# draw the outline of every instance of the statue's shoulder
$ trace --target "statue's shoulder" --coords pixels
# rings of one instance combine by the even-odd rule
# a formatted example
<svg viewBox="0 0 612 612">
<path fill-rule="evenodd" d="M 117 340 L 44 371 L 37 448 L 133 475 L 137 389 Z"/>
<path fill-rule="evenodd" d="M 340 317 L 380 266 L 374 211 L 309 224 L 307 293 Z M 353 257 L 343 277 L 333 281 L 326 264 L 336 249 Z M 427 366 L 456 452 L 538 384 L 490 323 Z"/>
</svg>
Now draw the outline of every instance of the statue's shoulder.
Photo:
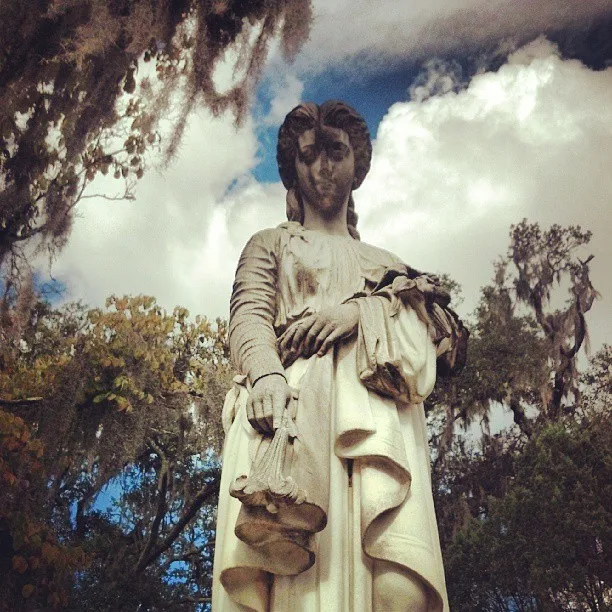
<svg viewBox="0 0 612 612">
<path fill-rule="evenodd" d="M 392 266 L 398 264 L 403 264 L 402 260 L 394 254 L 384 249 L 359 240 L 358 244 L 358 248 L 362 257 L 377 264 L 387 266 Z"/>
<path fill-rule="evenodd" d="M 279 256 L 282 252 L 292 236 L 302 235 L 304 231 L 302 226 L 298 223 L 292 222 L 286 222 L 274 227 L 266 228 L 258 231 L 251 236 L 243 250 L 244 255 L 251 255 L 256 252 L 260 253 L 263 251 L 274 257 Z"/>
<path fill-rule="evenodd" d="M 302 225 L 297 222 L 288 221 L 282 223 L 275 227 L 263 229 L 255 233 L 250 239 L 249 244 L 253 245 L 264 246 L 276 252 L 284 244 L 286 244 L 291 237 L 298 236 L 304 237 L 305 231 Z"/>
<path fill-rule="evenodd" d="M 256 232 L 250 237 L 245 248 L 259 247 L 263 247 L 270 250 L 275 250 L 284 232 L 278 227 L 265 228 Z"/>
<path fill-rule="evenodd" d="M 294 235 L 303 235 L 305 231 L 301 224 L 287 221 L 282 223 L 275 227 L 266 228 L 258 231 L 251 237 L 250 241 L 274 241 L 280 239 L 278 238 Z"/>
</svg>

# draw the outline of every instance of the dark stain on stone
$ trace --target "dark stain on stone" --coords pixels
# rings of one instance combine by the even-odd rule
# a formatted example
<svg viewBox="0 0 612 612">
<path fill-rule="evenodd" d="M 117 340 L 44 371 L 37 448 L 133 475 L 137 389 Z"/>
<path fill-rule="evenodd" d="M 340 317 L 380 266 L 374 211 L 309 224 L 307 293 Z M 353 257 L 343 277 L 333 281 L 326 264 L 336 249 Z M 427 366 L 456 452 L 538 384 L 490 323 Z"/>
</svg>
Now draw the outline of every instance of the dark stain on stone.
<svg viewBox="0 0 612 612">
<path fill-rule="evenodd" d="M 295 277 L 298 291 L 306 295 L 311 295 L 317 293 L 318 287 L 318 283 L 313 271 L 307 269 L 302 266 L 298 265 L 296 271 Z"/>
</svg>

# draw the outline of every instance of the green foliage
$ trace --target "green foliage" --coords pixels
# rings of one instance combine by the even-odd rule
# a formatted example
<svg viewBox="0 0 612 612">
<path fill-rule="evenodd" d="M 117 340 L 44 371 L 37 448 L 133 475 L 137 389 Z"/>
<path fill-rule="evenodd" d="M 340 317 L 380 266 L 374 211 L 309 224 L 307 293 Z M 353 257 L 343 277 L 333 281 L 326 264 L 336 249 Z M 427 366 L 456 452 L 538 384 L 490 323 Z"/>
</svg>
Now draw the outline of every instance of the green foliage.
<svg viewBox="0 0 612 612">
<path fill-rule="evenodd" d="M 580 375 L 580 401 L 578 407 L 578 417 L 589 418 L 609 410 L 612 406 L 612 346 L 605 343 L 601 350 L 596 354 L 592 358 L 588 369 Z"/>
<path fill-rule="evenodd" d="M 91 609 L 133 609 L 138 606 L 192 610 L 197 599 L 210 597 L 211 545 L 220 468 L 217 458 L 221 439 L 220 410 L 232 376 L 227 353 L 227 326 L 222 320 L 213 325 L 204 318 L 189 319 L 188 311 L 179 307 L 169 314 L 148 297 L 112 297 L 104 309 L 87 310 L 76 304 L 54 311 L 44 304 L 36 304 L 28 321 L 19 323 L 19 334 L 5 326 L 0 381 L 0 402 L 5 410 L 0 448 L 3 454 L 0 470 L 12 484 L 0 490 L 0 507 L 10 514 L 0 516 L 10 557 L 19 557 L 12 572 L 0 585 L 14 609 L 25 606 L 25 596 L 16 587 L 33 586 L 28 597 L 53 597 L 53 605 L 65 604 L 79 610 L 85 601 Z M 57 591 L 45 591 L 49 572 L 29 575 L 23 562 L 41 555 L 32 547 L 22 554 L 16 544 L 28 525 L 45 526 L 44 542 L 48 554 L 42 558 L 62 580 L 52 578 Z M 21 472 L 28 477 L 27 494 L 33 501 L 29 506 L 11 492 L 21 491 Z M 37 479 L 29 478 L 31 462 L 36 459 Z M 78 583 L 74 583 L 75 568 L 80 567 Z M 30 444 L 16 455 L 15 448 Z M 107 503 L 102 502 L 106 493 L 112 496 Z"/>
<path fill-rule="evenodd" d="M 590 241 L 591 233 L 582 231 L 578 225 L 563 228 L 555 224 L 542 233 L 538 224 L 529 224 L 525 220 L 511 228 L 511 242 L 508 257 L 514 264 L 517 274 L 511 279 L 517 302 L 528 306 L 540 327 L 546 341 L 548 353 L 554 375 L 553 384 L 547 389 L 542 408 L 547 418 L 554 420 L 559 418 L 563 409 L 563 401 L 570 395 L 578 398 L 576 357 L 588 335 L 585 315 L 590 309 L 598 294 L 590 282 L 589 269 L 590 256 L 583 261 L 578 257 L 579 249 Z M 561 288 L 566 283 L 569 295 L 565 308 L 553 309 L 553 289 Z"/>
<path fill-rule="evenodd" d="M 81 548 L 60 543 L 52 528 L 46 523 L 44 514 L 40 510 L 40 491 L 44 489 L 43 446 L 39 439 L 32 438 L 31 430 L 21 418 L 0 409 L 0 535 L 0 575 L 4 576 L 0 582 L 0 609 L 15 611 L 41 607 L 54 609 L 67 602 L 67 590 L 75 571 L 84 569 L 88 560 Z"/>
<path fill-rule="evenodd" d="M 574 411 L 579 394 L 579 375 L 576 365 L 577 356 L 588 336 L 585 316 L 597 295 L 589 279 L 589 257 L 583 262 L 578 256 L 578 249 L 590 241 L 590 234 L 577 227 L 562 228 L 556 225 L 543 232 L 537 224 L 529 224 L 525 220 L 510 229 L 510 246 L 506 257 L 495 264 L 493 284 L 484 287 L 471 329 L 468 364 L 458 377 L 440 383 L 428 402 L 428 408 L 444 412 L 444 424 L 434 438 L 440 462 L 451 445 L 456 421 L 468 427 L 477 417 L 487 426 L 492 406 L 499 403 L 509 408 L 520 431 L 528 438 L 539 424 L 559 420 L 565 412 Z M 553 309 L 552 304 L 559 299 L 555 292 L 568 287 L 570 297 L 564 309 Z"/>
<path fill-rule="evenodd" d="M 445 552 L 447 576 L 455 610 L 606 610 L 612 596 L 612 478 L 612 420 L 609 414 L 603 414 L 587 424 L 550 424 L 531 439 L 515 460 L 514 475 L 503 497 L 490 499 L 486 515 L 472 518 L 468 526 L 457 535 Z"/>
<path fill-rule="evenodd" d="M 164 147 L 168 160 L 178 148 L 190 111 L 201 103 L 217 114 L 230 109 L 239 121 L 244 116 L 250 92 L 263 67 L 270 39 L 280 33 L 282 52 L 291 59 L 307 37 L 310 23 L 310 1 L 306 0 L 260 0 L 249 2 L 234 0 L 142 0 L 109 2 L 105 0 L 43 0 L 35 2 L 4 0 L 0 5 L 0 238 L 0 267 L 15 283 L 29 253 L 24 246 L 33 243 L 53 250 L 62 247 L 68 236 L 74 207 L 97 175 L 111 173 L 123 186 L 123 192 L 110 198 L 132 197 L 134 183 L 146 170 L 147 151 L 160 146 L 160 122 L 175 122 L 165 131 L 172 135 Z M 217 66 L 229 50 L 237 55 L 234 85 L 224 93 L 217 92 L 213 78 Z"/>
<path fill-rule="evenodd" d="M 442 381 L 429 399 L 434 455 L 433 484 L 452 609 L 493 611 L 606 610 L 610 604 L 612 581 L 609 547 L 612 519 L 610 494 L 612 378 L 612 351 L 607 345 L 594 357 L 587 372 L 579 374 L 576 357 L 588 338 L 586 316 L 597 295 L 589 280 L 589 258 L 579 259 L 580 249 L 588 243 L 591 234 L 576 227 L 542 229 L 525 221 L 511 228 L 509 253 L 495 265 L 494 281 L 484 289 L 472 323 L 468 362 L 457 378 Z M 511 412 L 515 426 L 492 436 L 489 430 L 491 413 L 501 408 Z M 484 427 L 480 440 L 473 442 L 457 434 L 457 423 L 472 430 L 477 421 Z"/>
</svg>

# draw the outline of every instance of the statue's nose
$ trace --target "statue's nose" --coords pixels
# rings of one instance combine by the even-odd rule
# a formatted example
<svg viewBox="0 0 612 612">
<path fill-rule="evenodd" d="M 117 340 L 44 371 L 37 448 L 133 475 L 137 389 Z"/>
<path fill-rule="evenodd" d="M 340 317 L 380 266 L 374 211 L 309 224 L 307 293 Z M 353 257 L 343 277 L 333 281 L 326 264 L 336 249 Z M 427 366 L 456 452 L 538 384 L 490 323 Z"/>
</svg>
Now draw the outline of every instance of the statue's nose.
<svg viewBox="0 0 612 612">
<path fill-rule="evenodd" d="M 319 157 L 319 161 L 320 173 L 325 176 L 329 176 L 331 173 L 331 163 L 328 156 L 326 151 L 322 150 Z"/>
</svg>

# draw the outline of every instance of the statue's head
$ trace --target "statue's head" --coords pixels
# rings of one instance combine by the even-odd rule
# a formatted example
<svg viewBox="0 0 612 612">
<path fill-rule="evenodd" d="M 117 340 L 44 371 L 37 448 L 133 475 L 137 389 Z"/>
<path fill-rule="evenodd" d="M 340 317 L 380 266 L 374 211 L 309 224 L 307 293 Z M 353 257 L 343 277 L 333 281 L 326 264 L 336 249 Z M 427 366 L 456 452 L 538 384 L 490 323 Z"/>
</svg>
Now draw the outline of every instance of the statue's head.
<svg viewBox="0 0 612 612">
<path fill-rule="evenodd" d="M 323 127 L 339 128 L 347 134 L 354 156 L 354 174 L 352 186 L 353 190 L 360 186 L 369 170 L 372 150 L 368 129 L 364 120 L 353 108 L 342 102 L 331 100 L 319 106 L 313 103 L 303 103 L 293 109 L 286 117 L 279 130 L 277 157 L 279 172 L 284 186 L 288 189 L 287 200 L 287 216 L 290 221 L 303 222 L 304 213 L 300 195 L 298 178 L 296 168 L 296 157 L 298 153 L 298 139 L 304 132 L 314 129 L 316 133 L 321 133 L 323 139 Z M 351 195 L 347 215 L 347 223 L 349 231 L 355 238 L 359 237 L 356 227 L 357 219 Z"/>
</svg>

